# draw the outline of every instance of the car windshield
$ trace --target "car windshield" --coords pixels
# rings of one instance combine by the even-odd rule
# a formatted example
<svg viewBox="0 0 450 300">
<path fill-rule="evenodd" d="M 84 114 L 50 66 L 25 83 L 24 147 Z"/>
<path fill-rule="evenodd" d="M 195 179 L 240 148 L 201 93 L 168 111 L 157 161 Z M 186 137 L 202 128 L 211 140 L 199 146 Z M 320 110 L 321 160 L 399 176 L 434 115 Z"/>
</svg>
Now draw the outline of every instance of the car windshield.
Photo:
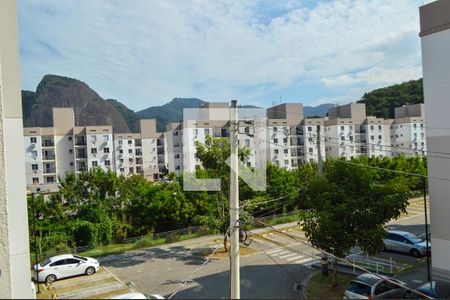
<svg viewBox="0 0 450 300">
<path fill-rule="evenodd" d="M 73 257 L 84 261 L 87 261 L 87 258 L 81 256 L 75 255 L 73 255 Z"/>
<path fill-rule="evenodd" d="M 420 243 L 424 241 L 424 239 L 418 237 L 412 234 L 408 233 L 408 234 L 403 235 L 408 238 L 411 242 L 416 243 Z"/>
<path fill-rule="evenodd" d="M 39 264 L 42 268 L 43 267 L 49 264 L 51 261 L 52 260 L 49 259 L 45 260 Z"/>
<path fill-rule="evenodd" d="M 347 288 L 348 291 L 361 295 L 368 296 L 371 292 L 371 287 L 367 285 L 356 281 L 351 281 Z"/>
</svg>

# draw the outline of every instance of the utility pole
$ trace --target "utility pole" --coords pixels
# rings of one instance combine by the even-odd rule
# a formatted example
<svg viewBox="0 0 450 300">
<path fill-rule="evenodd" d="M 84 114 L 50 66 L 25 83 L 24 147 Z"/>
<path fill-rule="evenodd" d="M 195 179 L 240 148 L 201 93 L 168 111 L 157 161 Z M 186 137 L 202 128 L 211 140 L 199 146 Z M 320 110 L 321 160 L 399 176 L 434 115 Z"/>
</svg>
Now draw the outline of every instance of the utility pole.
<svg viewBox="0 0 450 300">
<path fill-rule="evenodd" d="M 321 152 L 321 138 L 320 134 L 321 126 L 319 125 L 318 124 L 316 128 L 317 138 L 317 142 L 318 160 L 318 175 L 319 177 L 322 176 L 323 170 L 323 164 Z"/>
<path fill-rule="evenodd" d="M 230 147 L 231 151 L 230 162 L 230 204 L 229 212 L 230 216 L 230 258 L 231 288 L 230 299 L 240 299 L 240 267 L 239 244 L 239 234 L 240 230 L 239 217 L 239 196 L 238 173 L 238 127 L 237 104 L 237 100 L 231 100 L 230 117 Z"/>
<path fill-rule="evenodd" d="M 321 136 L 320 134 L 321 126 L 317 124 L 316 129 L 317 142 L 318 160 L 318 176 L 321 177 L 323 173 L 323 164 L 321 152 Z M 321 261 L 321 265 L 322 275 L 327 276 L 328 276 L 328 258 L 327 254 L 323 253 L 322 256 Z"/>
<path fill-rule="evenodd" d="M 428 282 L 431 282 L 431 278 L 430 261 L 430 254 L 428 253 L 429 249 L 429 244 L 428 225 L 427 206 L 426 187 L 426 178 L 424 177 L 422 177 L 423 192 L 424 202 L 425 223 L 425 230 L 426 244 L 426 248 L 427 254 L 426 252 L 427 260 L 427 268 Z"/>
</svg>

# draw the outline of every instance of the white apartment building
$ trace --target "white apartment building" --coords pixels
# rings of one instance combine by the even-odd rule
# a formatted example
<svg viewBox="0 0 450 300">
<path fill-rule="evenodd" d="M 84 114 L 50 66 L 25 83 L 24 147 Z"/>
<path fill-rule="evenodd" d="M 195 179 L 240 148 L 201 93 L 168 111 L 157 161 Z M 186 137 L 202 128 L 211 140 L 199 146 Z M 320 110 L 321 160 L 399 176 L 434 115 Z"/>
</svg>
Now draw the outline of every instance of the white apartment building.
<svg viewBox="0 0 450 300">
<path fill-rule="evenodd" d="M 123 175 L 140 174 L 149 180 L 157 180 L 160 176 L 160 167 L 167 168 L 167 163 L 165 147 L 166 144 L 164 134 L 156 132 L 156 120 L 140 120 L 140 133 L 113 134 L 112 126 L 75 126 L 73 108 L 53 108 L 53 127 L 39 128 L 24 128 L 25 160 L 27 187 L 40 187 L 42 191 L 53 191 L 57 189 L 59 178 L 64 178 L 66 173 L 71 172 L 78 174 L 96 168 L 100 168 L 106 171 L 111 170 Z M 157 155 L 160 148 L 161 155 Z"/>
<path fill-rule="evenodd" d="M 386 156 L 389 157 L 391 156 L 389 150 L 390 143 L 389 134 L 386 135 L 386 129 L 385 120 L 382 118 L 377 118 L 372 116 L 368 116 L 361 126 L 360 133 L 361 150 L 361 154 L 371 157 L 382 157 Z"/>
<path fill-rule="evenodd" d="M 337 119 L 325 120 L 325 137 L 326 157 L 335 158 L 339 157 L 343 157 L 347 159 L 352 159 L 358 157 L 360 154 L 360 150 L 359 133 L 356 132 L 359 127 L 355 120 L 344 118 L 335 118 Z"/>
<path fill-rule="evenodd" d="M 303 151 L 299 151 L 299 157 L 303 156 L 303 159 L 301 159 L 300 163 L 311 163 L 318 162 L 319 156 L 318 138 L 320 143 L 320 155 L 324 161 L 326 157 L 325 128 L 325 123 L 323 118 L 305 118 L 302 124 L 302 131 L 303 137 L 300 136 L 296 139 L 303 139 Z"/>
<path fill-rule="evenodd" d="M 408 105 L 401 107 L 395 109 L 395 119 L 390 126 L 391 137 L 392 155 L 394 157 L 400 155 L 426 155 L 426 148 L 425 119 L 425 108 L 424 104 L 417 104 L 415 105 Z"/>
</svg>

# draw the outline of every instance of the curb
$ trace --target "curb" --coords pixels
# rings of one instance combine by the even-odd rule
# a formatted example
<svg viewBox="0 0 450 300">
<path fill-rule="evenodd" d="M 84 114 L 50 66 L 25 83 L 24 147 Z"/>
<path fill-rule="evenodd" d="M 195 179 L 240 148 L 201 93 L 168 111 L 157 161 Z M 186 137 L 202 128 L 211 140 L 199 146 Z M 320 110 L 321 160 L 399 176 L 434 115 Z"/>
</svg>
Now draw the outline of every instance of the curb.
<svg viewBox="0 0 450 300">
<path fill-rule="evenodd" d="M 311 278 L 315 275 L 321 271 L 316 271 L 311 273 L 303 279 L 301 283 L 301 288 L 302 286 L 301 293 L 304 300 L 308 299 L 306 295 L 306 286 Z"/>
</svg>

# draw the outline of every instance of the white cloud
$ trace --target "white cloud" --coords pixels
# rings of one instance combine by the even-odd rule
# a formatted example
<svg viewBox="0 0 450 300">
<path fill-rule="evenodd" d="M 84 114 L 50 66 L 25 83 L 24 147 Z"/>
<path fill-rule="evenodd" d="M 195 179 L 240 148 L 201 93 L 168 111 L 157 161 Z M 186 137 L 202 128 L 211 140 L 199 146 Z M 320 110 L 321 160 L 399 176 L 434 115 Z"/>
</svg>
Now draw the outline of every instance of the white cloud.
<svg viewBox="0 0 450 300">
<path fill-rule="evenodd" d="M 420 63 L 418 6 L 420 1 L 402 0 L 393 1 L 377 0 L 358 1 L 338 0 L 324 2 L 308 7 L 301 1 L 289 1 L 283 6 L 279 1 L 269 2 L 255 0 L 243 1 L 174 0 L 170 1 L 106 1 L 44 0 L 38 2 L 31 0 L 19 0 L 20 31 L 22 55 L 22 80 L 25 88 L 32 89 L 45 73 L 51 73 L 72 76 L 87 82 L 104 97 L 117 98 L 136 110 L 160 104 L 176 96 L 195 96 L 207 100 L 215 100 L 237 98 L 241 101 L 259 101 L 272 92 L 288 88 L 303 81 L 322 83 L 329 88 L 336 88 L 336 98 L 345 96 L 338 87 L 357 86 L 359 90 L 380 84 L 388 84 L 420 76 Z"/>
</svg>

